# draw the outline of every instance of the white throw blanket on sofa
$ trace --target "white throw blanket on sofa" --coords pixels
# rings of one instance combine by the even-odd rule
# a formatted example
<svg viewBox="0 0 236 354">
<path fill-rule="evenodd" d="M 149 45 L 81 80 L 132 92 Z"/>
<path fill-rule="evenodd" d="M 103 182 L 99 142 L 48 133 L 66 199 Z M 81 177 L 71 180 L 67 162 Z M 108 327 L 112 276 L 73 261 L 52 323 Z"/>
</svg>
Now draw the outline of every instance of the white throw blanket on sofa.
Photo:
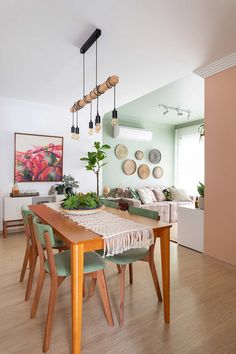
<svg viewBox="0 0 236 354">
<path fill-rule="evenodd" d="M 64 213 L 58 203 L 48 203 L 47 206 L 69 218 L 80 225 L 81 225 L 97 234 L 101 235 L 104 242 L 104 256 L 112 256 L 133 248 L 149 247 L 154 242 L 153 231 L 149 226 L 140 224 L 105 211 L 101 211 L 91 214 L 73 215 Z"/>
</svg>

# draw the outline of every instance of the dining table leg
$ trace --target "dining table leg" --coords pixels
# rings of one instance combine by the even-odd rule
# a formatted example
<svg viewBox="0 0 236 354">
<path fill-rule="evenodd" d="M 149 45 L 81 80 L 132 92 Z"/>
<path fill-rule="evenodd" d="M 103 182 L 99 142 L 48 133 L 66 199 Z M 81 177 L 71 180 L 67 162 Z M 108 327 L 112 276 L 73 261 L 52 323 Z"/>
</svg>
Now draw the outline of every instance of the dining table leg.
<svg viewBox="0 0 236 354">
<path fill-rule="evenodd" d="M 83 279 L 84 257 L 84 249 L 83 244 L 72 244 L 71 251 L 71 292 L 72 302 L 71 300 L 72 306 L 72 354 L 81 354 L 81 344 L 82 322 L 82 313 L 83 291 Z"/>
<path fill-rule="evenodd" d="M 162 274 L 163 292 L 164 314 L 164 319 L 166 323 L 170 323 L 170 228 L 164 228 L 159 230 L 160 242 L 161 254 Z"/>
</svg>

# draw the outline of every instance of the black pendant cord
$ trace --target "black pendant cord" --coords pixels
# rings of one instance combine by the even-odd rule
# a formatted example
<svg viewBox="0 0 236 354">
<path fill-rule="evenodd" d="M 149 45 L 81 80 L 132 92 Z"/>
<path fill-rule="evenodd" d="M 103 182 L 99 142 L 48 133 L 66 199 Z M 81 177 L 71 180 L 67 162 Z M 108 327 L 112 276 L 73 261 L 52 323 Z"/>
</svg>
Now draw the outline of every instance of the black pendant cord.
<svg viewBox="0 0 236 354">
<path fill-rule="evenodd" d="M 98 91 L 98 74 L 97 76 L 98 68 L 98 62 L 97 47 L 97 39 L 96 42 L 96 88 Z M 97 95 L 97 115 L 99 115 L 98 110 L 99 102 L 99 98 Z"/>
<path fill-rule="evenodd" d="M 76 111 L 76 126 L 78 129 L 78 111 Z"/>
<path fill-rule="evenodd" d="M 92 100 L 90 103 L 90 122 L 92 122 Z"/>
<path fill-rule="evenodd" d="M 74 127 L 74 112 L 72 112 L 72 127 Z"/>
<path fill-rule="evenodd" d="M 116 110 L 116 86 L 114 86 L 114 110 Z"/>
<path fill-rule="evenodd" d="M 83 54 L 83 97 L 87 96 L 85 94 L 85 54 Z"/>
</svg>

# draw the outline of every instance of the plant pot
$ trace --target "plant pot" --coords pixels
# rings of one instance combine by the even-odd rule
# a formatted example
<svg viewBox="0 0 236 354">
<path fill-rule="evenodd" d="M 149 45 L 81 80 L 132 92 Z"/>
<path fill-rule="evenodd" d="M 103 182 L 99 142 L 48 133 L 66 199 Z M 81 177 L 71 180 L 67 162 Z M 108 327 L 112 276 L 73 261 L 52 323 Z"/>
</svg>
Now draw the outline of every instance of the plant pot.
<svg viewBox="0 0 236 354">
<path fill-rule="evenodd" d="M 204 197 L 200 196 L 199 197 L 198 201 L 199 209 L 204 210 Z"/>
<path fill-rule="evenodd" d="M 100 211 L 105 208 L 104 205 L 101 205 L 96 208 L 80 209 L 64 209 L 62 206 L 61 209 L 62 211 L 67 214 L 74 215 L 87 215 L 97 213 L 99 211 Z"/>
</svg>

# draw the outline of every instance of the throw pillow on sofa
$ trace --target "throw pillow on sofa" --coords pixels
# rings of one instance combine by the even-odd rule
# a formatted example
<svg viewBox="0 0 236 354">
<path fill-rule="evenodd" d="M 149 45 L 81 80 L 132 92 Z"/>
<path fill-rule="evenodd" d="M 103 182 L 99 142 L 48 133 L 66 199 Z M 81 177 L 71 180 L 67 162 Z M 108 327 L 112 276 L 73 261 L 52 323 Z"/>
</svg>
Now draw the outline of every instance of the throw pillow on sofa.
<svg viewBox="0 0 236 354">
<path fill-rule="evenodd" d="M 170 188 L 167 188 L 163 190 L 163 192 L 165 196 L 167 201 L 172 201 L 171 191 Z"/>
<path fill-rule="evenodd" d="M 153 192 L 156 198 L 157 202 L 167 201 L 165 200 L 167 200 L 165 195 L 161 189 L 159 188 L 155 188 L 154 187 Z"/>
<path fill-rule="evenodd" d="M 128 188 L 130 195 L 130 197 L 137 200 L 141 200 L 139 195 L 137 191 L 133 188 Z"/>
<path fill-rule="evenodd" d="M 170 191 L 172 200 L 177 201 L 192 201 L 192 200 L 189 195 L 184 189 L 170 188 Z"/>
<path fill-rule="evenodd" d="M 144 189 L 137 189 L 137 191 L 141 200 L 144 204 L 149 203 L 153 203 L 154 199 L 154 197 L 156 202 L 156 199 L 152 191 L 151 190 L 147 188 L 142 188 Z"/>
</svg>

